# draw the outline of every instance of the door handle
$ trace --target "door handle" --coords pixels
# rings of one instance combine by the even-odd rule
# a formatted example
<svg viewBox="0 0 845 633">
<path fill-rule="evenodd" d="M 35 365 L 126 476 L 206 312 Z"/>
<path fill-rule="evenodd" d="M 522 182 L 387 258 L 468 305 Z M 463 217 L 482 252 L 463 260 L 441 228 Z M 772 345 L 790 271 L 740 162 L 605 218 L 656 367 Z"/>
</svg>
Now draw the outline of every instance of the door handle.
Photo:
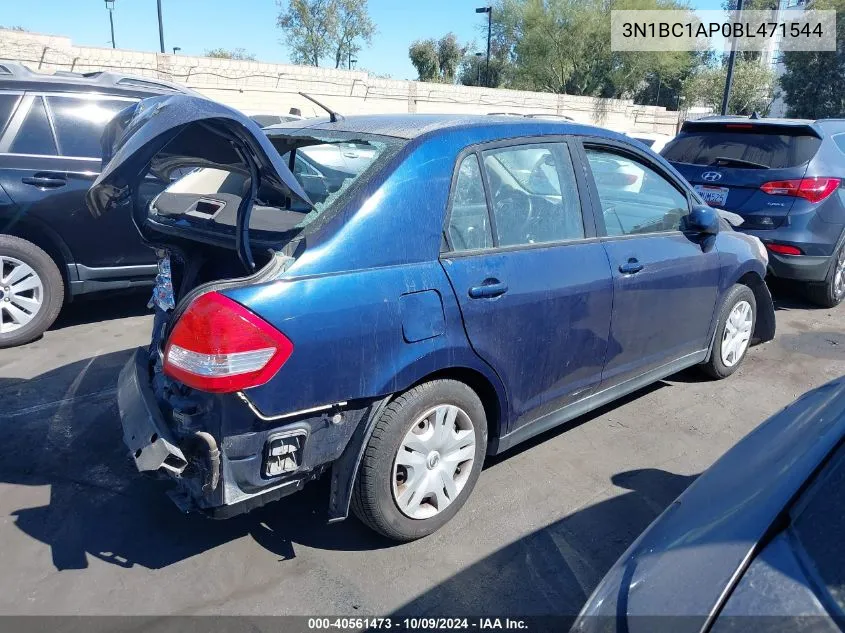
<svg viewBox="0 0 845 633">
<path fill-rule="evenodd" d="M 36 173 L 34 176 L 21 178 L 21 183 L 42 188 L 58 188 L 67 185 L 67 180 L 65 176 L 58 174 L 50 174 Z"/>
<path fill-rule="evenodd" d="M 635 258 L 630 258 L 627 262 L 619 266 L 619 271 L 624 274 L 634 274 L 642 270 L 644 266 Z"/>
<path fill-rule="evenodd" d="M 474 299 L 483 298 L 494 298 L 502 295 L 508 291 L 508 286 L 505 284 L 496 280 L 487 280 L 480 286 L 471 287 L 468 292 L 469 297 Z"/>
</svg>

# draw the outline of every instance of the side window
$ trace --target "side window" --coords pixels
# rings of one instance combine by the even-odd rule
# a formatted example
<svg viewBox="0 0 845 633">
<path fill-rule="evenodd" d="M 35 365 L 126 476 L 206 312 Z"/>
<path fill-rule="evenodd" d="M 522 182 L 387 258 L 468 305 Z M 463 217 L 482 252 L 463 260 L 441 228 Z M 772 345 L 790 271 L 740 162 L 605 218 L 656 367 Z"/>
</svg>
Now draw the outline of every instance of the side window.
<svg viewBox="0 0 845 633">
<path fill-rule="evenodd" d="M 481 174 L 476 154 L 470 154 L 464 158 L 460 164 L 454 190 L 448 232 L 453 249 L 457 251 L 490 248 L 493 244 L 488 212 Z"/>
<path fill-rule="evenodd" d="M 689 211 L 687 197 L 666 179 L 643 162 L 607 150 L 587 147 L 586 154 L 599 196 L 607 235 L 612 236 L 675 231 L 682 230 Z"/>
<path fill-rule="evenodd" d="M 119 111 L 131 105 L 131 101 L 53 96 L 46 98 L 52 115 L 61 155 L 66 156 L 100 158 L 102 154 L 100 141 L 104 127 Z"/>
<path fill-rule="evenodd" d="M 583 238 L 585 234 L 581 209 L 573 168 L 567 145 L 563 143 L 548 143 L 509 147 L 483 152 L 484 166 L 489 185 L 499 246 L 544 243 Z"/>
<path fill-rule="evenodd" d="M 839 149 L 845 155 L 845 133 L 841 133 L 833 136 L 832 138 Z M 0 106 L 0 117 L 2 116 L 2 106 Z M 0 118 L 1 122 L 2 118 Z"/>
<path fill-rule="evenodd" d="M 55 156 L 57 152 L 55 141 L 49 122 L 42 98 L 37 96 L 32 102 L 30 109 L 23 124 L 17 133 L 9 149 L 11 153 L 29 154 Z"/>
<path fill-rule="evenodd" d="M 20 95 L 16 94 L 4 94 L 0 93 L 0 136 L 11 117 L 20 99 Z"/>
</svg>

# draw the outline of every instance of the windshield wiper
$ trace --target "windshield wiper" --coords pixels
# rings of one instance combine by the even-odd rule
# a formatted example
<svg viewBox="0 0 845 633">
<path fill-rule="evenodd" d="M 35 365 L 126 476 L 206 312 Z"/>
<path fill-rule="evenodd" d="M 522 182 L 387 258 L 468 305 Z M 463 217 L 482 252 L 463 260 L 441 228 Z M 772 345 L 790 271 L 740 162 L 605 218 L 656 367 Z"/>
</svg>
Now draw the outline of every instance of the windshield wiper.
<svg viewBox="0 0 845 633">
<path fill-rule="evenodd" d="M 731 165 L 755 168 L 758 169 L 770 169 L 771 166 L 760 163 L 736 158 L 724 157 L 718 157 L 709 165 L 713 166 L 717 165 L 722 166 L 727 166 Z"/>
</svg>

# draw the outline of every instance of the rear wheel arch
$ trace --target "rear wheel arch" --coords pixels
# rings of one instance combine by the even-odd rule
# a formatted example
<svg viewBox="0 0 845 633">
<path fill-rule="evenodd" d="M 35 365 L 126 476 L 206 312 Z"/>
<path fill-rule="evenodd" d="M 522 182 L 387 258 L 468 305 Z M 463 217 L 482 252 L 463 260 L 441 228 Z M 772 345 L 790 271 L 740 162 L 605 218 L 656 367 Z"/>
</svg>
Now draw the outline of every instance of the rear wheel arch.
<svg viewBox="0 0 845 633">
<path fill-rule="evenodd" d="M 43 250 L 52 258 L 62 277 L 64 288 L 65 303 L 71 300 L 70 282 L 68 266 L 74 263 L 74 257 L 68 246 L 56 231 L 40 221 L 28 217 L 15 221 L 0 220 L 2 227 L 0 233 L 24 239 L 34 244 Z"/>
</svg>

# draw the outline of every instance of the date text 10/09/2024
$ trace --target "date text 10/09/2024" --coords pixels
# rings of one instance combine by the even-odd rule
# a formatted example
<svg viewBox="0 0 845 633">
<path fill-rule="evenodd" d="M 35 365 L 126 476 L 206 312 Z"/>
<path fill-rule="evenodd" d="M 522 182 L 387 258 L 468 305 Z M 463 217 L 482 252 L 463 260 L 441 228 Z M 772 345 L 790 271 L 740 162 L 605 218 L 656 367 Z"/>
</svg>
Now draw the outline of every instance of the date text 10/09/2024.
<svg viewBox="0 0 845 633">
<path fill-rule="evenodd" d="M 528 623 L 522 619 L 490 617 L 472 618 L 441 618 L 431 617 L 415 618 L 365 617 L 348 617 L 320 618 L 308 618 L 308 630 L 371 630 L 375 629 L 418 630 L 522 630 L 528 630 Z"/>
</svg>

